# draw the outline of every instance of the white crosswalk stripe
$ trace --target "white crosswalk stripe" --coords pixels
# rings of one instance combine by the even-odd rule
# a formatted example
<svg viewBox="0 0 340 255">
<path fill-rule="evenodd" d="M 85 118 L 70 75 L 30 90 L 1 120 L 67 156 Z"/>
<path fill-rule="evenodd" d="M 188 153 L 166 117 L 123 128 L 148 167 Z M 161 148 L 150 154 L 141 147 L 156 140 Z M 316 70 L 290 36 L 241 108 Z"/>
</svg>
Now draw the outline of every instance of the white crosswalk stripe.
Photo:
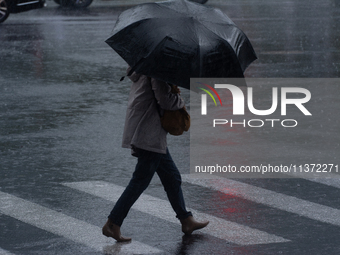
<svg viewBox="0 0 340 255">
<path fill-rule="evenodd" d="M 13 255 L 13 254 L 5 250 L 0 248 L 0 255 Z"/>
<path fill-rule="evenodd" d="M 127 244 L 123 244 L 115 243 L 113 239 L 110 240 L 101 234 L 101 228 L 77 219 L 36 204 L 6 193 L 0 191 L 0 213 L 14 218 L 42 229 L 69 239 L 75 242 L 83 244 L 97 251 L 101 252 L 105 251 L 105 254 L 117 254 L 116 251 L 120 251 L 120 254 L 156 254 L 162 252 L 161 250 L 142 243 L 137 241 L 133 241 Z"/>
<path fill-rule="evenodd" d="M 319 173 L 313 173 L 309 172 L 301 173 L 297 173 L 291 172 L 293 173 L 286 173 L 284 174 L 294 178 L 299 178 L 303 179 L 317 183 L 323 184 L 329 186 L 335 187 L 340 189 L 340 174 L 332 173 L 322 173 L 325 174 L 321 176 Z"/>
<path fill-rule="evenodd" d="M 274 235 L 242 225 L 196 211 L 197 210 L 189 209 L 199 219 L 206 219 L 210 221 L 210 224 L 205 228 L 201 230 L 204 233 L 241 245 L 251 245 L 286 242 L 290 240 Z M 180 224 L 178 220 L 174 217 L 174 213 L 168 201 L 144 194 L 142 194 L 133 207 L 133 209 L 152 215 L 176 224 Z M 116 202 L 123 191 L 124 187 L 109 183 L 100 181 L 89 181 L 87 182 L 82 182 L 64 183 L 64 185 L 102 198 L 114 202 Z"/>
<path fill-rule="evenodd" d="M 309 181 L 310 181 L 322 184 L 329 186 L 331 186 L 340 189 L 340 180 L 338 176 L 338 175 L 333 174 L 334 177 L 322 178 L 303 178 L 305 179 Z M 330 173 L 329 176 L 332 176 Z"/>
<path fill-rule="evenodd" d="M 302 216 L 322 222 L 328 223 L 333 225 L 340 226 L 340 210 L 308 201 L 294 197 L 257 187 L 234 180 L 211 176 L 208 178 L 204 178 L 200 175 L 188 174 L 190 175 L 182 175 L 182 181 L 201 186 L 227 194 L 232 195 L 275 208 Z"/>
</svg>

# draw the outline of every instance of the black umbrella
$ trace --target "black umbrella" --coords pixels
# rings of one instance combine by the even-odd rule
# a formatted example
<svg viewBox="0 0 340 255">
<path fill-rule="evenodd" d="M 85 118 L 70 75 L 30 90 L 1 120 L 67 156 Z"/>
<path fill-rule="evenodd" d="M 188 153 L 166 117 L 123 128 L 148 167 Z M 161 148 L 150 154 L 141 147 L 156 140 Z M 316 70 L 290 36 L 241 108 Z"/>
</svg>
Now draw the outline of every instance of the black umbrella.
<svg viewBox="0 0 340 255">
<path fill-rule="evenodd" d="M 113 30 L 113 35 L 105 41 L 132 67 L 132 71 L 156 78 L 186 88 L 190 86 L 190 77 L 243 77 L 243 71 L 257 58 L 252 46 L 245 34 L 234 24 L 228 16 L 218 9 L 183 0 L 172 0 L 161 2 L 141 4 L 124 11 L 120 14 Z"/>
</svg>

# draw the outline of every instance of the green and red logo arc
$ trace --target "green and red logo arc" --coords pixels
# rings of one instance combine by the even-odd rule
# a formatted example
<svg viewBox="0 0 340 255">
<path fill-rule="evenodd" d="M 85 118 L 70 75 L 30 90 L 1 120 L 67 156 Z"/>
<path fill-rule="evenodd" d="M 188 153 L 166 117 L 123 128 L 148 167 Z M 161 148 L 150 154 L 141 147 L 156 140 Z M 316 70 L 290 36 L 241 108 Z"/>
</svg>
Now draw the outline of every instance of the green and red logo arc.
<svg viewBox="0 0 340 255">
<path fill-rule="evenodd" d="M 204 83 L 198 82 L 199 83 L 205 86 L 213 92 L 217 97 L 219 101 L 221 106 L 222 106 L 222 102 L 220 97 L 216 90 L 212 87 L 209 85 Z M 213 100 L 215 104 L 216 107 L 217 105 L 217 103 L 214 96 L 213 95 L 210 91 L 204 88 L 199 87 L 199 89 L 200 89 L 208 94 Z"/>
</svg>

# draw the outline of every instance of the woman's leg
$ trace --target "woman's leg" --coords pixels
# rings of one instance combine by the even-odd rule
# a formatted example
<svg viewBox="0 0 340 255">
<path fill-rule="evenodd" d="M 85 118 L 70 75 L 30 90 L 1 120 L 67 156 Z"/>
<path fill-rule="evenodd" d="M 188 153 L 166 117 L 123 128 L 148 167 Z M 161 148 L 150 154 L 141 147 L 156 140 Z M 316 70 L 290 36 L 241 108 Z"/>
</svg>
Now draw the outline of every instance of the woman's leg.
<svg viewBox="0 0 340 255">
<path fill-rule="evenodd" d="M 167 149 L 167 154 L 163 156 L 161 161 L 157 170 L 157 174 L 159 175 L 172 207 L 176 213 L 176 217 L 179 218 L 182 225 L 182 232 L 186 234 L 190 234 L 194 231 L 203 228 L 207 226 L 209 222 L 197 222 L 192 215 L 192 213 L 187 211 L 185 205 L 184 199 L 181 187 L 181 177 L 179 172 L 175 164 L 172 159 L 170 154 Z"/>
<path fill-rule="evenodd" d="M 148 186 L 154 174 L 160 163 L 163 154 L 143 150 L 139 150 L 139 155 L 137 164 L 131 180 L 112 210 L 109 216 L 109 218 L 112 222 L 118 226 L 121 226 L 130 209 L 135 202 L 143 192 Z"/>
<path fill-rule="evenodd" d="M 181 176 L 167 148 L 167 153 L 162 155 L 162 158 L 158 167 L 156 171 L 159 176 L 162 183 L 166 192 L 171 205 L 176 214 L 176 217 L 180 219 L 184 219 L 188 217 L 193 215 L 186 210 L 185 203 L 181 187 L 182 179 L 181 181 Z"/>
</svg>

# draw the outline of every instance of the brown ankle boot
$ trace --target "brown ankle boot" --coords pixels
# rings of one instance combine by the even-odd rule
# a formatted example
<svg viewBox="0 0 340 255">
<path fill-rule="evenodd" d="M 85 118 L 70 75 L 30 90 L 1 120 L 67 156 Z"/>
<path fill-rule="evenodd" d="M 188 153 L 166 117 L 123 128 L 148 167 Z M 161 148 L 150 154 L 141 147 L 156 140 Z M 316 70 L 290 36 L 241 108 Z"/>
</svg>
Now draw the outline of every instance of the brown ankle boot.
<svg viewBox="0 0 340 255">
<path fill-rule="evenodd" d="M 108 220 L 104 226 L 103 225 L 102 231 L 103 235 L 114 238 L 117 242 L 126 242 L 131 241 L 131 238 L 126 238 L 121 236 L 120 227 L 116 225 L 109 219 Z"/>
<path fill-rule="evenodd" d="M 209 221 L 203 222 L 198 222 L 192 217 L 194 216 L 190 216 L 186 218 L 181 220 L 180 221 L 182 225 L 182 232 L 186 234 L 186 235 L 190 235 L 194 230 L 197 230 L 205 227 L 208 225 Z"/>
</svg>

